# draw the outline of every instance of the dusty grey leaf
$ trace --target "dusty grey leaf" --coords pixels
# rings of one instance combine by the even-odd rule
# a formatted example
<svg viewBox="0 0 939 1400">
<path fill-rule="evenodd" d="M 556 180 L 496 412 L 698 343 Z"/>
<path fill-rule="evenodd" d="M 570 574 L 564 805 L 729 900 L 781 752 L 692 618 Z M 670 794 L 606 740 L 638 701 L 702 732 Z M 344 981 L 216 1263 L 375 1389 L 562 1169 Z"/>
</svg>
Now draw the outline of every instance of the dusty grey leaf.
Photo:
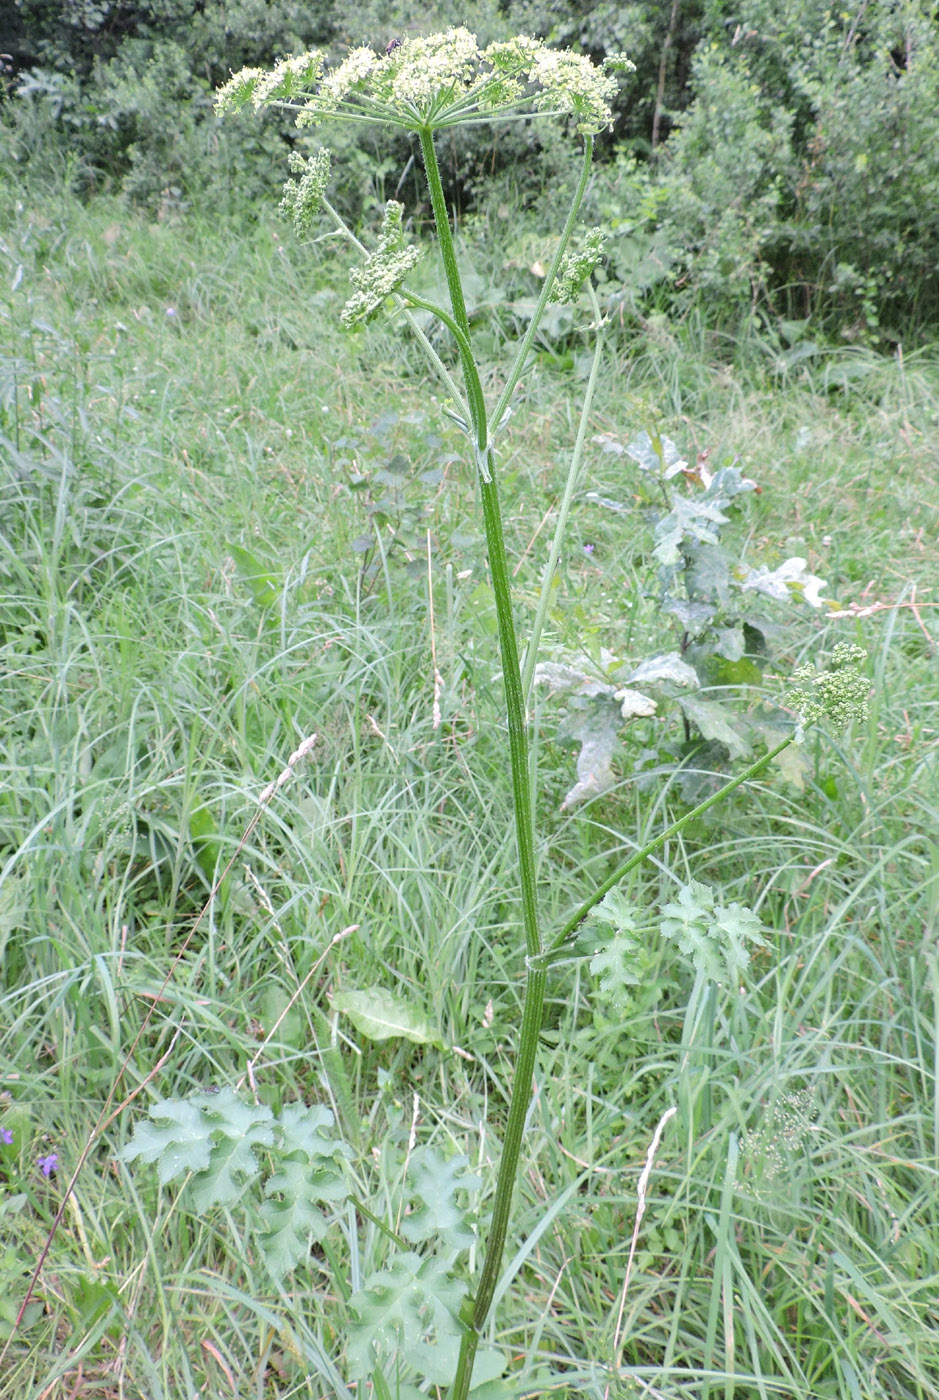
<svg viewBox="0 0 939 1400">
<path fill-rule="evenodd" d="M 695 670 L 682 659 L 678 652 L 670 652 L 647 659 L 639 664 L 628 678 L 629 684 L 659 684 L 674 685 L 687 690 L 699 689 L 700 682 Z"/>
</svg>

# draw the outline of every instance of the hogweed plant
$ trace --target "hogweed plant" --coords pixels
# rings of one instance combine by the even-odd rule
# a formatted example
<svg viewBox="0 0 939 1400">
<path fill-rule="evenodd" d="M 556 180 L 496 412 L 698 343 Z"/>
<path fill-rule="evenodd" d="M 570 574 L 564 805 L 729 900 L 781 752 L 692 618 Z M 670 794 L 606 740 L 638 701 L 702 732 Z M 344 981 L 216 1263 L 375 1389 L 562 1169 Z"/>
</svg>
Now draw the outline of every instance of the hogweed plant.
<svg viewBox="0 0 939 1400">
<path fill-rule="evenodd" d="M 197 1208 L 240 1206 L 269 1272 L 278 1286 L 319 1241 L 329 1259 L 328 1230 L 353 1231 L 358 1213 L 379 1230 L 390 1251 L 382 1266 L 347 1301 L 345 1360 L 350 1379 L 382 1396 L 420 1396 L 414 1377 L 465 1400 L 474 1384 L 497 1382 L 505 1362 L 497 1348 L 482 1345 L 502 1265 L 550 973 L 575 959 L 589 960 L 601 996 L 623 1010 L 644 964 L 647 939 L 657 931 L 691 962 L 702 980 L 740 982 L 750 945 L 762 943 L 759 919 L 738 904 L 723 905 L 709 887 L 693 881 L 654 920 L 615 889 L 626 875 L 684 826 L 755 774 L 799 736 L 794 732 L 623 863 L 549 938 L 540 925 L 529 751 L 529 707 L 539 647 L 570 503 L 577 485 L 603 338 L 602 314 L 589 278 L 604 246 L 601 230 L 575 235 L 597 134 L 609 126 L 618 76 L 632 65 L 620 55 L 600 68 L 586 58 L 523 36 L 479 50 L 475 36 L 459 27 L 442 34 L 405 39 L 383 55 L 358 47 L 335 69 L 319 51 L 288 58 L 268 72 L 250 68 L 235 75 L 218 94 L 219 111 L 276 106 L 294 112 L 300 129 L 342 119 L 407 132 L 419 143 L 450 304 L 442 307 L 407 286 L 423 250 L 408 241 L 402 205 L 388 202 L 375 245 L 365 248 L 328 201 L 329 152 L 294 158 L 283 201 L 300 237 L 309 238 L 324 220 L 360 254 L 341 320 L 351 327 L 383 313 L 405 316 L 449 398 L 448 412 L 467 437 L 469 461 L 478 478 L 497 621 L 511 772 L 526 987 L 511 1096 L 480 1269 L 471 1293 L 457 1266 L 478 1235 L 466 1198 L 481 1185 L 462 1158 L 447 1160 L 430 1147 L 411 1153 L 402 1182 L 402 1212 L 394 1229 L 364 1202 L 350 1163 L 353 1155 L 325 1107 L 289 1104 L 276 1112 L 233 1091 L 156 1101 L 123 1153 L 123 1162 L 157 1163 L 161 1182 L 191 1178 Z M 584 145 L 579 177 L 535 310 L 494 405 L 484 396 L 435 147 L 435 134 L 458 125 L 537 118 L 563 123 Z M 511 415 L 512 401 L 548 303 L 588 298 L 596 343 L 575 445 L 530 634 L 522 647 L 516 627 L 499 496 L 498 449 Z M 830 715 L 840 724 L 862 709 L 867 692 L 854 650 L 838 655 L 835 673 L 800 671 L 793 704 L 809 723 Z M 427 1039 L 391 996 L 358 1005 L 347 995 L 346 1013 L 373 1039 L 394 1033 Z M 448 331 L 460 362 L 458 382 L 413 313 L 428 312 Z M 325 1353 L 315 1363 L 338 1396 L 351 1393 Z M 256 1206 L 246 1184 L 262 1186 Z"/>
</svg>

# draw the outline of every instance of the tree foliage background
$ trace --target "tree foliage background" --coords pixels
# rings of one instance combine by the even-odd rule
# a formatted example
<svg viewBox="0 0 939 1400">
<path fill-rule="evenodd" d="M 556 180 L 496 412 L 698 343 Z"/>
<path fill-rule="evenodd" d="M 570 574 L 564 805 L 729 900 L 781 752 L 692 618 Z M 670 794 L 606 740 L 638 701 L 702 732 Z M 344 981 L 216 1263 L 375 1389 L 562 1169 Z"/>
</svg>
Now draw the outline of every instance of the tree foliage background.
<svg viewBox="0 0 939 1400">
<path fill-rule="evenodd" d="M 609 291 L 624 316 L 700 312 L 711 325 L 760 314 L 774 319 L 783 348 L 796 349 L 807 328 L 865 340 L 934 336 L 939 305 L 939 8 L 933 0 L 851 0 L 842 7 L 819 0 L 644 0 L 628 5 L 577 0 L 560 7 L 541 0 L 474 0 L 458 14 L 404 0 L 395 5 L 327 0 L 14 0 L 8 4 L 0 158 L 37 179 L 53 174 L 88 192 L 112 187 L 164 214 L 199 199 L 231 212 L 276 189 L 296 134 L 282 117 L 219 123 L 212 111 L 212 89 L 233 70 L 315 45 L 340 52 L 351 43 L 383 46 L 395 35 L 463 22 L 486 41 L 524 30 L 599 57 L 612 50 L 628 50 L 638 69 L 622 95 L 615 128 L 603 144 L 592 212 L 614 226 Z M 567 155 L 541 145 L 521 126 L 498 135 L 462 133 L 444 153 L 452 200 L 465 213 L 486 198 L 533 203 L 545 186 L 565 179 Z M 393 193 L 409 199 L 408 148 L 373 147 L 370 136 L 342 132 L 344 187 L 336 195 L 354 217 Z"/>
</svg>

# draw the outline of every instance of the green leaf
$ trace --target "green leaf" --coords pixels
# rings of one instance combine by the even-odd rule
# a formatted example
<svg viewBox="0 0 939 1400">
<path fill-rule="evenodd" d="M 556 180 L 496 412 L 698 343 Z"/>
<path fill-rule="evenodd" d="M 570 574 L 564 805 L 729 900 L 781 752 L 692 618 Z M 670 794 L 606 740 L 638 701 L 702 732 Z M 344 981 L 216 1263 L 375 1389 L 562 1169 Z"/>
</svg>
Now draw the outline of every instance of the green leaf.
<svg viewBox="0 0 939 1400">
<path fill-rule="evenodd" d="M 378 1042 L 397 1037 L 419 1044 L 442 1045 L 439 1036 L 435 1035 L 424 1017 L 413 1007 L 396 995 L 379 987 L 335 993 L 331 1001 L 334 1007 L 348 1016 L 358 1031 L 368 1039 Z"/>
<path fill-rule="evenodd" d="M 138 1158 L 146 1163 L 159 1162 L 159 1178 L 162 1185 L 188 1173 L 204 1171 L 208 1167 L 212 1146 L 212 1126 L 204 1118 L 201 1105 L 192 1100 L 162 1100 L 150 1106 L 149 1115 L 156 1122 L 141 1121 L 136 1125 L 133 1137 L 118 1154 L 120 1161 L 129 1162 Z"/>
<path fill-rule="evenodd" d="M 244 1181 L 258 1174 L 258 1165 L 253 1148 L 261 1146 L 269 1147 L 274 1139 L 271 1123 L 273 1115 L 268 1106 L 242 1102 L 230 1088 L 224 1088 L 204 1105 L 204 1116 L 211 1126 L 214 1141 L 208 1169 L 197 1176 L 193 1184 L 195 1209 L 201 1211 L 217 1204 L 228 1204 L 237 1200 L 244 1190 Z"/>
<path fill-rule="evenodd" d="M 731 758 L 743 758 L 751 752 L 749 741 L 741 732 L 741 720 L 725 707 L 714 701 L 705 701 L 696 696 L 683 696 L 678 699 L 680 707 L 689 720 L 694 723 L 705 739 L 719 742 L 727 748 Z"/>
<path fill-rule="evenodd" d="M 708 500 L 705 496 L 694 498 L 672 493 L 672 509 L 660 520 L 655 529 L 654 536 L 656 543 L 651 555 L 663 565 L 676 564 L 681 556 L 681 546 L 688 540 L 707 545 L 716 545 L 719 537 L 719 526 L 727 522 L 727 517 L 716 502 Z"/>
<path fill-rule="evenodd" d="M 820 591 L 826 587 L 826 581 L 810 573 L 807 569 L 807 561 L 800 557 L 790 557 L 771 572 L 765 564 L 756 569 L 747 568 L 736 571 L 740 588 L 744 591 L 753 590 L 779 601 L 787 601 L 795 594 L 816 609 L 821 608 L 823 601 Z"/>
<path fill-rule="evenodd" d="M 618 732 L 622 725 L 621 706 L 606 697 L 595 700 L 573 701 L 568 716 L 559 728 L 558 737 L 560 741 L 571 740 L 581 746 L 576 762 L 577 781 L 566 795 L 561 805 L 564 810 L 603 793 L 613 786 L 615 780 L 611 764 L 618 741 Z"/>
<path fill-rule="evenodd" d="M 680 951 L 690 958 L 696 970 L 718 984 L 739 981 L 747 966 L 749 955 L 746 944 L 764 945 L 759 918 L 751 911 L 735 902 L 726 907 L 717 904 L 711 887 L 692 881 L 680 890 L 677 900 L 664 906 L 660 926 L 663 936 L 678 943 Z"/>
<path fill-rule="evenodd" d="M 668 478 L 683 470 L 687 465 L 675 444 L 667 437 L 658 435 L 653 439 L 644 429 L 625 449 L 627 455 L 633 459 L 642 471 Z"/>
<path fill-rule="evenodd" d="M 349 1306 L 357 1318 L 350 1326 L 347 1353 L 350 1368 L 357 1377 L 367 1377 L 376 1366 L 412 1367 L 424 1378 L 438 1385 L 450 1384 L 458 1359 L 461 1331 L 457 1320 L 460 1303 L 465 1293 L 465 1285 L 449 1276 L 446 1264 L 433 1257 L 423 1260 L 413 1252 L 393 1254 L 387 1268 L 369 1277 L 363 1289 L 352 1296 Z"/>
<path fill-rule="evenodd" d="M 590 970 L 599 980 L 599 991 L 616 1009 L 624 1009 L 631 1003 L 631 987 L 639 984 L 645 960 L 645 952 L 642 939 L 643 914 L 640 908 L 630 903 L 619 888 L 613 888 L 593 910 L 585 935 L 600 941 L 590 963 Z M 596 927 L 596 922 L 613 927 L 612 935 Z"/>
<path fill-rule="evenodd" d="M 313 1187 L 309 1161 L 285 1160 L 280 1171 L 269 1178 L 265 1185 L 265 1194 L 280 1198 L 267 1200 L 261 1205 L 260 1214 L 266 1226 L 259 1239 L 266 1265 L 274 1277 L 279 1278 L 291 1271 L 309 1253 L 311 1241 L 320 1241 L 330 1221 L 319 1207 L 319 1191 Z M 345 1183 L 341 1183 L 341 1190 L 347 1194 Z"/>
<path fill-rule="evenodd" d="M 221 851 L 221 843 L 218 837 L 218 826 L 211 811 L 204 803 L 199 803 L 192 807 L 189 817 L 189 832 L 197 863 L 210 884 L 214 881 Z"/>
<path fill-rule="evenodd" d="M 266 1264 L 273 1277 L 280 1278 L 293 1269 L 309 1252 L 311 1242 L 322 1239 L 333 1212 L 324 1213 L 322 1206 L 332 1207 L 348 1198 L 349 1190 L 343 1163 L 352 1154 L 349 1145 L 329 1133 L 334 1123 L 333 1113 L 324 1106 L 295 1103 L 284 1107 L 277 1123 L 282 1154 L 280 1170 L 269 1178 L 264 1189 L 267 1198 L 260 1208 L 260 1215 L 266 1227 L 259 1240 Z"/>
<path fill-rule="evenodd" d="M 699 689 L 700 681 L 695 670 L 682 659 L 679 653 L 674 651 L 648 658 L 637 666 L 628 678 L 629 685 L 661 685 L 683 689 Z"/>
<path fill-rule="evenodd" d="M 280 588 L 273 575 L 255 555 L 242 546 L 229 541 L 226 546 L 236 565 L 239 575 L 246 584 L 256 605 L 265 609 L 276 603 L 279 596 Z"/>
<path fill-rule="evenodd" d="M 469 1159 L 462 1154 L 446 1160 L 436 1148 L 428 1146 L 416 1149 L 410 1161 L 406 1186 L 409 1195 L 421 1203 L 402 1218 L 398 1232 L 411 1243 L 419 1243 L 436 1237 L 456 1251 L 474 1244 L 476 1237 L 469 1214 L 456 1200 L 457 1192 L 478 1191 L 482 1180 L 477 1176 L 465 1174 Z"/>
</svg>

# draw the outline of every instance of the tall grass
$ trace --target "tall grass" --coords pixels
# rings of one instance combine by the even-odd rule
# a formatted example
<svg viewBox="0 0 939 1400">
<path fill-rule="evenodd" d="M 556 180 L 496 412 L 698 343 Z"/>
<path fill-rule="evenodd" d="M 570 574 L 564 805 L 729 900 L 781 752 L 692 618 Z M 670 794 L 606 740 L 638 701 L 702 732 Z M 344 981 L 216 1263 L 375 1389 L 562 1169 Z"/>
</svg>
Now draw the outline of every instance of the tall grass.
<svg viewBox="0 0 939 1400">
<path fill-rule="evenodd" d="M 355 1170 L 385 1189 L 390 1221 L 411 1133 L 491 1165 L 499 1146 L 481 1125 L 506 1095 L 510 1063 L 498 1029 L 518 1014 L 522 966 L 504 939 L 513 856 L 485 836 L 509 822 L 510 782 L 492 732 L 500 710 L 485 562 L 472 485 L 455 466 L 451 431 L 412 396 L 408 351 L 389 330 L 340 336 L 328 253 L 292 248 L 264 217 L 238 233 L 198 219 L 149 226 L 111 203 L 40 202 L 8 194 L 0 230 L 6 296 L 0 352 L 0 632 L 4 745 L 0 794 L 0 1123 L 14 1138 L 0 1147 L 0 1329 L 15 1315 L 68 1174 L 148 1011 L 154 1014 L 127 1067 L 129 1091 L 170 1051 L 153 1088 L 174 1094 L 251 1074 L 270 1102 L 326 1097 L 361 1153 Z M 495 1338 L 510 1359 L 507 1394 L 930 1399 L 939 1384 L 939 1029 L 936 660 L 938 362 L 933 357 L 832 350 L 783 371 L 758 336 L 715 346 L 703 330 L 656 328 L 615 348 L 597 401 L 597 430 L 658 426 L 686 448 L 741 455 L 763 493 L 748 504 L 747 548 L 766 562 L 803 552 L 856 620 L 798 620 L 779 648 L 794 660 L 847 633 L 871 650 L 876 688 L 870 723 L 844 741 L 814 740 L 798 787 L 777 772 L 749 786 L 632 878 L 635 902 L 658 901 L 690 875 L 758 908 L 769 935 L 748 994 L 707 992 L 662 948 L 628 1031 L 596 1007 L 584 968 L 553 973 L 519 1203 L 500 1291 L 515 1299 Z M 40 1303 L 6 1353 L 0 1396 L 341 1395 L 341 1316 L 382 1241 L 351 1219 L 282 1296 L 223 1215 L 199 1218 L 172 1192 L 115 1164 L 131 1115 L 116 1119 L 87 1164 L 39 1281 Z M 577 901 L 581 869 L 603 874 L 637 835 L 654 833 L 684 809 L 665 750 L 652 783 L 625 747 L 616 790 L 583 810 L 558 813 L 571 757 L 543 728 L 536 757 L 546 836 L 539 857 L 547 910 L 561 921 Z M 614 638 L 639 659 L 663 642 L 641 524 L 579 499 L 550 628 L 554 641 Z M 572 370 L 546 345 L 526 377 L 522 424 L 504 468 L 519 596 L 533 604 L 572 426 Z M 378 983 L 409 998 L 437 1031 L 440 1046 L 369 1045 L 330 1008 L 331 992 Z M 266 812 L 165 989 L 164 976 L 269 782 L 302 737 L 318 734 L 310 760 Z M 679 1109 L 659 1148 L 634 1268 L 622 1298 L 639 1176 L 657 1121 L 670 1104 Z M 633 488 L 619 460 L 595 454 L 590 490 L 627 501 Z M 36 1162 L 54 1151 L 60 1167 L 47 1179 Z"/>
</svg>

